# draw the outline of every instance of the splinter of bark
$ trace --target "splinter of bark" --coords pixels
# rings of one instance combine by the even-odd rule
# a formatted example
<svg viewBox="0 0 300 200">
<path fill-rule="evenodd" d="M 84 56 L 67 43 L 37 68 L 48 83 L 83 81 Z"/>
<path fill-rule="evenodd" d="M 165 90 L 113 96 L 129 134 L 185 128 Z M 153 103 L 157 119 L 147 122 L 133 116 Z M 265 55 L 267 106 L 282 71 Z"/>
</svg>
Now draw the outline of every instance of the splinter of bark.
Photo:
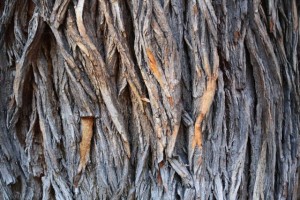
<svg viewBox="0 0 300 200">
<path fill-rule="evenodd" d="M 204 92 L 202 98 L 201 96 L 200 105 L 199 114 L 196 119 L 195 125 L 195 129 L 194 134 L 195 139 L 192 144 L 193 149 L 194 149 L 196 145 L 201 149 L 202 149 L 202 132 L 201 128 L 202 122 L 204 118 L 207 114 L 212 104 L 214 97 L 216 89 L 216 85 L 217 75 L 213 75 L 213 76 L 208 78 L 207 86 L 205 91 Z"/>
<path fill-rule="evenodd" d="M 81 120 L 81 127 L 82 137 L 80 145 L 80 163 L 77 172 L 78 174 L 82 172 L 81 171 L 85 169 L 88 161 L 89 160 L 90 150 L 91 140 L 93 135 L 93 131 L 94 117 L 82 117 Z"/>
</svg>

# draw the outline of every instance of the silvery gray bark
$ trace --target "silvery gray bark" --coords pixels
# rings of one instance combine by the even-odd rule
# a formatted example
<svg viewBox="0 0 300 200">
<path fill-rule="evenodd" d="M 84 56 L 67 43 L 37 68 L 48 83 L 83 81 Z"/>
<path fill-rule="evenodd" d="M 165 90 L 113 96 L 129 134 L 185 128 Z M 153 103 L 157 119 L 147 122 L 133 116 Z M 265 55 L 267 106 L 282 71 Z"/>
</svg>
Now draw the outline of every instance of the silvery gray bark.
<svg viewBox="0 0 300 200">
<path fill-rule="evenodd" d="M 295 0 L 130 0 L 22 0 L 5 0 L 0 3 L 0 81 L 2 86 L 0 92 L 0 187 L 1 199 L 231 199 L 296 199 L 299 174 L 299 105 L 300 101 L 299 44 L 298 40 L 300 32 L 299 3 Z"/>
</svg>

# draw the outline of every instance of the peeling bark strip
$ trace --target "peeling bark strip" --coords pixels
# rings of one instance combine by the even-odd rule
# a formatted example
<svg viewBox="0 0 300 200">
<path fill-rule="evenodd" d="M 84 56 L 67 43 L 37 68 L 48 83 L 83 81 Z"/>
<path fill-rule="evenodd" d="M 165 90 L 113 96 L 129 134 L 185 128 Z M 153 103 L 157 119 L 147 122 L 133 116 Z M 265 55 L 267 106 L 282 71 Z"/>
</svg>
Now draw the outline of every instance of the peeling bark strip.
<svg viewBox="0 0 300 200">
<path fill-rule="evenodd" d="M 297 199 L 299 188 L 300 128 L 300 112 L 299 27 L 299 0 L 122 0 L 2 0 L 0 6 L 0 122 L 0 199 L 8 200 L 13 199 L 111 199 L 115 200 L 136 199 L 140 200 L 159 199 L 205 200 L 210 199 L 225 200 L 267 199 Z"/>
<path fill-rule="evenodd" d="M 150 49 L 147 49 L 146 51 L 149 61 L 149 66 L 151 71 L 159 83 L 159 84 L 163 86 L 162 75 L 157 66 L 157 64 L 154 56 Z"/>
<path fill-rule="evenodd" d="M 90 155 L 91 140 L 93 135 L 93 131 L 94 117 L 81 117 L 81 130 L 82 138 L 80 144 L 80 163 L 78 168 L 77 173 L 81 173 L 82 170 L 84 170 L 89 159 Z"/>
<path fill-rule="evenodd" d="M 210 108 L 213 102 L 214 97 L 216 89 L 216 86 L 217 76 L 215 75 L 211 76 L 209 76 L 207 83 L 206 89 L 203 94 L 200 101 L 200 108 L 199 113 L 200 113 L 196 119 L 195 124 L 195 129 L 194 134 L 195 138 L 193 141 L 192 146 L 194 149 L 197 144 L 199 148 L 202 149 L 202 143 L 203 139 L 202 132 L 202 123 Z"/>
</svg>

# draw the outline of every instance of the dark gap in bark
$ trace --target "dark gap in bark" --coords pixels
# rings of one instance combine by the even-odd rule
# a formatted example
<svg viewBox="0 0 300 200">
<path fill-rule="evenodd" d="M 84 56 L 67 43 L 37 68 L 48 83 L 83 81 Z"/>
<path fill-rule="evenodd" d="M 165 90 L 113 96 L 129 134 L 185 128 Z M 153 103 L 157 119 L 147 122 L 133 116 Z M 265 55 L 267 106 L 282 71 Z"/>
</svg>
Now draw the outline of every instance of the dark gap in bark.
<svg viewBox="0 0 300 200">
<path fill-rule="evenodd" d="M 138 66 L 137 60 L 136 60 L 136 56 L 134 56 L 134 60 L 136 61 L 136 64 L 134 67 L 137 69 L 135 71 L 137 76 L 140 78 L 138 79 L 144 81 L 143 78 L 142 73 Z M 147 98 L 149 99 L 149 95 L 147 87 L 145 84 L 142 84 L 142 91 L 143 93 L 146 97 Z M 143 50 L 142 51 L 141 53 L 142 67 L 147 66 L 146 61 L 145 54 Z M 151 106 L 149 106 L 151 114 L 152 116 L 152 110 Z M 147 73 L 149 73 L 148 71 Z"/>
<path fill-rule="evenodd" d="M 24 126 L 22 126 L 22 123 L 26 122 L 25 121 L 25 115 L 24 117 L 23 112 L 20 117 L 19 118 L 19 119 L 16 124 L 16 132 L 15 130 L 16 136 L 17 138 L 19 143 L 21 146 L 21 148 L 25 149 L 25 144 L 26 146 L 25 141 L 26 137 L 24 133 Z M 19 154 L 18 156 L 20 156 Z"/>
<path fill-rule="evenodd" d="M 39 199 L 39 196 L 37 195 L 41 195 L 43 191 L 42 190 L 42 185 L 43 185 L 41 177 L 33 177 L 34 193 L 34 195 L 33 199 Z"/>
<path fill-rule="evenodd" d="M 46 25 L 44 31 L 44 32 L 41 38 L 42 41 L 46 41 L 43 43 L 42 50 L 43 48 L 43 53 L 48 65 L 47 67 L 48 69 L 51 82 L 50 84 L 52 85 L 54 96 L 55 94 L 55 100 L 57 100 L 59 99 L 59 95 L 58 95 L 56 90 L 55 89 L 55 84 L 53 80 L 54 67 L 52 62 L 51 49 L 53 48 L 53 44 L 55 41 L 54 35 L 53 34 L 49 26 Z"/>
<path fill-rule="evenodd" d="M 270 171 L 271 173 L 270 165 L 272 165 L 272 162 L 273 158 L 271 156 L 272 147 L 270 143 L 270 138 L 265 133 L 265 136 L 261 137 L 264 139 L 262 140 L 266 142 L 266 167 L 264 171 L 265 171 L 266 175 L 264 178 L 263 190 L 264 189 L 266 191 L 270 191 L 273 186 L 271 185 L 272 183 L 270 181 Z M 264 199 L 268 199 L 268 197 L 266 193 L 264 195 Z"/>
<path fill-rule="evenodd" d="M 20 176 L 16 177 L 16 179 L 15 184 L 14 182 L 11 186 L 11 191 L 13 191 L 13 199 L 21 199 L 20 196 L 21 198 L 22 190 L 22 185 L 23 183 Z"/>
<path fill-rule="evenodd" d="M 135 183 L 136 175 L 137 163 L 137 159 L 136 159 L 138 155 L 138 148 L 135 149 L 135 147 L 138 147 L 133 143 L 139 143 L 136 141 L 134 141 L 134 135 L 131 130 L 130 127 L 131 127 L 130 124 L 131 119 L 129 116 L 128 119 L 129 119 L 127 123 L 128 125 L 128 136 L 129 144 L 131 152 L 136 152 L 136 155 L 134 155 L 132 154 L 129 160 L 129 172 L 130 180 L 132 184 Z M 130 112 L 131 114 L 131 111 Z"/>
<path fill-rule="evenodd" d="M 32 17 L 34 13 L 35 8 L 35 4 L 32 0 L 28 0 L 27 3 L 28 4 L 27 7 L 28 11 L 27 9 L 27 17 L 28 23 Z"/>
<path fill-rule="evenodd" d="M 244 184 L 245 182 L 244 189 L 242 191 L 240 190 L 241 193 L 244 193 L 240 195 L 248 198 L 246 199 L 249 199 L 249 192 L 251 187 L 250 186 L 250 175 L 249 177 L 250 169 L 250 165 L 252 161 L 251 158 L 251 147 L 250 136 L 250 132 L 248 135 L 248 139 L 246 148 L 245 165 L 244 165 L 245 167 L 243 172 L 244 174 L 243 178 L 245 179 Z M 251 131 L 250 129 L 249 132 Z M 245 193 L 247 194 L 244 194 Z"/>
<path fill-rule="evenodd" d="M 280 3 L 281 7 L 285 13 L 285 15 L 286 13 L 288 18 L 291 17 L 291 1 L 289 1 L 281 0 Z"/>
<path fill-rule="evenodd" d="M 183 85 L 184 90 L 188 91 L 186 92 L 182 92 L 183 106 L 184 108 L 189 114 L 192 113 L 193 106 L 192 99 L 193 99 L 192 94 L 191 88 L 192 88 L 193 81 L 191 77 L 192 77 L 192 72 L 191 65 L 190 61 L 191 59 L 188 52 L 189 52 L 189 48 L 187 43 L 184 39 L 183 44 L 183 49 L 184 57 L 186 58 L 186 62 L 183 64 L 186 64 L 186 66 L 182 66 L 187 69 L 188 74 L 187 75 L 189 78 L 187 85 L 188 84 L 186 87 L 185 84 L 186 82 L 184 81 L 182 76 L 181 75 L 181 79 L 183 83 L 184 84 L 180 84 Z M 185 98 L 185 95 L 189 95 L 189 97 L 187 98 Z"/>
<path fill-rule="evenodd" d="M 73 95 L 72 88 L 74 85 L 68 76 L 67 74 L 67 80 L 64 88 L 63 88 L 67 97 L 68 100 L 72 111 L 74 111 L 74 108 L 76 104 L 75 101 L 76 96 L 75 98 Z"/>
<path fill-rule="evenodd" d="M 232 84 L 231 78 L 229 74 L 231 74 L 230 71 L 231 71 L 229 62 L 227 62 L 225 57 L 223 57 L 223 54 L 220 54 L 219 60 L 220 64 L 220 69 L 222 72 L 224 82 L 224 86 L 225 110 L 225 118 L 226 130 L 226 134 L 224 138 L 226 138 L 226 142 L 228 145 L 230 138 L 230 132 L 229 128 L 230 124 L 230 107 L 231 109 L 230 100 L 230 90 L 229 90 Z M 220 49 L 219 52 L 222 52 Z"/>
<path fill-rule="evenodd" d="M 132 17 L 130 10 L 130 7 L 128 1 L 126 1 L 125 3 L 124 1 L 124 7 L 126 15 L 125 18 L 126 27 L 125 25 L 126 33 L 126 37 L 128 38 L 129 46 L 129 47 L 133 47 L 134 45 L 135 34 L 134 29 Z M 137 61 L 135 56 L 134 55 L 134 49 L 129 48 L 129 50 L 132 56 L 133 62 L 134 60 L 135 65 L 137 65 Z M 138 70 L 134 70 L 138 72 L 140 71 Z M 130 34 L 127 34 L 128 33 Z"/>
<path fill-rule="evenodd" d="M 0 33 L 2 32 L 3 30 L 3 36 L 1 36 L 1 33 L 0 36 L 1 37 L 3 37 L 3 40 L 4 44 L 0 43 L 0 47 L 3 47 L 1 46 L 5 45 L 7 50 L 11 50 L 14 45 L 15 45 L 14 43 L 15 39 L 14 28 L 14 21 L 12 20 L 11 19 L 10 23 L 6 24 L 6 27 L 2 29 Z M 16 59 L 14 56 L 13 58 L 9 58 L 15 61 Z M 6 32 L 10 33 L 11 34 L 6 34 Z"/>
<path fill-rule="evenodd" d="M 256 93 L 260 92 L 256 90 L 256 86 L 253 66 L 251 62 L 250 52 L 249 52 L 247 44 L 245 43 L 246 63 L 247 67 L 246 68 L 249 79 L 247 80 L 251 81 L 251 89 L 253 96 L 252 98 L 253 100 L 252 106 L 253 104 L 251 119 L 251 125 L 252 130 L 249 134 L 249 140 L 248 140 L 250 144 L 249 146 L 250 150 L 249 155 L 249 160 L 251 161 L 249 167 L 251 176 L 249 176 L 248 190 L 249 194 L 249 198 L 253 198 L 254 184 L 255 180 L 251 177 L 253 177 L 257 176 L 257 172 L 255 171 L 255 167 L 257 167 L 258 163 L 258 158 L 256 161 L 256 157 L 254 160 L 251 159 L 258 156 L 259 155 L 255 155 L 258 151 L 261 152 L 262 145 L 262 141 L 265 141 L 266 134 L 261 135 L 257 135 L 256 128 L 257 112 L 258 98 L 258 94 Z M 263 121 L 264 117 L 261 117 L 261 121 Z M 259 139 L 259 142 L 255 141 Z"/>
<path fill-rule="evenodd" d="M 3 16 L 4 7 L 4 3 L 0 3 L 0 12 Z M 1 19 L 1 14 L 0 17 Z"/>
<path fill-rule="evenodd" d="M 118 83 L 118 78 L 122 72 L 121 71 L 120 69 L 122 64 L 121 62 L 122 62 L 120 55 L 118 51 L 117 50 L 115 54 L 116 58 L 116 62 L 117 68 L 116 66 L 112 75 L 111 74 L 111 79 L 113 79 L 115 87 L 115 89 L 118 93 L 119 92 Z"/>
<path fill-rule="evenodd" d="M 167 14 L 166 16 L 169 20 L 169 23 L 172 24 L 170 22 L 172 22 L 173 11 L 171 3 L 171 1 L 169 1 L 167 6 L 165 7 L 168 8 L 169 12 L 168 16 Z M 163 3 L 162 6 L 164 10 L 165 11 L 167 10 L 165 9 Z"/>
<path fill-rule="evenodd" d="M 55 196 L 55 191 L 52 185 L 53 184 L 50 184 L 49 189 L 49 199 L 56 199 Z"/>
<path fill-rule="evenodd" d="M 221 58 L 222 56 L 222 60 L 226 61 L 226 52 L 222 50 L 226 48 L 226 47 L 222 46 L 224 45 L 225 33 L 226 29 L 225 25 L 226 23 L 226 16 L 222 9 L 220 1 L 219 3 L 216 3 L 216 16 L 218 20 L 217 27 L 217 37 L 221 39 L 218 40 L 217 47 L 220 59 L 220 68 L 221 66 Z"/>
<path fill-rule="evenodd" d="M 246 66 L 246 73 L 247 81 L 251 84 L 249 84 L 251 87 L 251 91 L 253 95 L 252 100 L 253 98 L 253 112 L 252 110 L 253 115 L 253 119 L 256 119 L 256 114 L 257 116 L 256 110 L 256 106 L 258 102 L 257 97 L 255 85 L 255 80 L 254 76 L 253 67 L 251 64 L 250 56 L 250 52 L 248 50 L 246 43 L 244 43 L 245 48 L 245 52 L 246 62 L 245 60 Z"/>
<path fill-rule="evenodd" d="M 94 163 L 93 162 L 93 158 L 91 157 L 93 153 L 95 150 L 94 146 L 95 147 L 97 145 L 95 141 L 97 136 L 96 132 L 98 132 L 94 129 L 96 129 L 96 120 L 94 116 L 85 116 L 80 118 L 94 120 L 93 127 L 92 132 L 93 130 L 93 134 L 91 139 L 90 148 L 89 157 L 90 155 L 89 161 L 88 161 L 86 166 L 86 170 L 90 172 L 94 172 L 97 170 L 95 170 L 96 168 Z M 65 174 L 68 176 L 67 170 L 66 172 L 65 170 Z M 71 180 L 70 178 L 72 177 L 68 177 L 69 180 Z"/>
<path fill-rule="evenodd" d="M 218 83 L 218 78 L 216 81 L 217 88 L 216 86 L 216 91 L 215 98 L 211 106 L 211 117 L 212 129 L 213 131 L 215 126 L 216 128 L 218 122 L 215 120 L 217 116 L 216 114 L 217 108 L 220 103 L 218 100 L 221 99 L 218 96 L 218 91 L 220 90 L 224 90 L 224 87 L 222 88 L 217 87 L 219 86 Z M 212 132 L 211 135 L 208 136 L 208 140 L 211 140 L 214 134 L 218 134 L 214 132 Z"/>
<path fill-rule="evenodd" d="M 176 171 L 174 174 L 174 179 L 176 183 L 182 183 L 181 178 L 177 173 Z M 175 170 L 170 167 L 171 170 L 169 171 L 173 170 Z M 176 188 L 175 187 L 175 189 L 176 189 Z"/>
<path fill-rule="evenodd" d="M 174 149 L 176 153 L 177 154 L 178 154 L 180 158 L 181 158 L 184 163 L 184 164 L 188 164 L 188 158 L 187 151 L 186 147 L 188 146 L 188 137 L 185 137 L 189 135 L 184 133 L 187 133 L 185 132 L 184 131 L 184 127 L 183 122 L 181 122 L 178 133 Z"/>
<path fill-rule="evenodd" d="M 95 45 L 96 46 L 98 46 L 98 40 L 96 38 L 96 26 L 94 26 L 96 23 L 96 14 L 93 13 L 93 10 L 97 8 L 95 7 L 94 9 L 90 9 L 91 7 L 90 3 L 89 1 L 85 1 L 84 5 L 83 12 L 82 16 L 84 25 L 87 33 L 88 35 Z M 96 4 L 97 6 L 97 1 Z"/>
<path fill-rule="evenodd" d="M 151 168 L 152 170 L 156 167 L 154 167 L 155 165 L 154 160 L 155 162 L 155 155 L 152 154 L 155 152 L 155 148 L 157 148 L 153 145 L 155 145 L 151 140 L 151 135 L 150 137 L 150 142 L 151 144 L 149 146 L 149 153 L 147 165 L 148 165 L 149 173 L 152 173 L 150 172 Z"/>
<path fill-rule="evenodd" d="M 282 158 L 281 160 L 281 155 L 279 149 L 280 148 L 279 145 L 281 142 L 279 139 L 279 135 L 282 135 L 284 130 L 280 131 L 282 132 L 276 130 L 275 135 L 276 150 L 276 155 L 275 155 L 277 159 L 275 163 L 275 174 L 280 173 L 281 162 Z M 274 189 L 275 191 L 279 191 L 280 190 L 280 186 L 281 178 L 280 176 L 275 176 L 274 181 L 275 182 Z M 278 199 L 279 197 L 277 193 L 274 194 L 275 199 Z M 282 127 L 284 127 L 283 124 Z M 277 119 L 277 116 L 276 117 Z M 281 137 L 282 139 L 282 136 Z"/>
<path fill-rule="evenodd" d="M 103 42 L 105 37 L 104 35 L 107 28 L 106 29 L 105 23 L 105 19 L 103 19 L 103 23 L 101 24 L 99 20 L 101 16 L 101 7 L 100 6 L 98 2 L 95 17 L 95 36 L 97 40 L 98 43 L 94 44 L 98 47 L 98 51 L 99 51 L 101 55 L 105 55 L 105 49 L 104 44 Z M 104 15 L 102 16 L 103 18 L 104 16 Z M 103 57 L 104 59 L 104 56 Z"/>
<path fill-rule="evenodd" d="M 24 88 L 22 96 L 23 105 L 27 105 L 21 108 L 21 113 L 19 118 L 16 124 L 16 135 L 18 139 L 18 140 L 24 149 L 25 149 L 25 147 L 26 133 L 29 128 L 30 120 L 30 115 L 32 111 L 32 107 L 31 106 L 32 102 L 33 90 L 33 84 L 32 86 L 33 78 L 33 70 L 31 64 L 28 65 L 30 65 L 29 70 L 23 84 L 24 86 Z M 22 129 L 26 128 L 24 126 L 26 123 L 27 121 L 26 131 Z"/>
<path fill-rule="evenodd" d="M 187 13 L 188 4 L 189 0 L 182 0 L 183 9 L 182 12 L 183 16 L 182 14 L 183 18 L 181 19 L 183 19 L 183 23 L 187 24 L 186 23 L 188 18 L 188 11 Z M 186 27 L 182 28 L 185 29 L 185 28 Z M 182 31 L 185 32 L 185 30 Z"/>
<path fill-rule="evenodd" d="M 133 20 L 132 18 L 133 18 L 132 14 L 130 11 L 130 6 L 128 1 L 125 1 L 124 4 L 124 11 L 126 14 L 125 18 L 125 22 L 126 26 L 125 25 L 126 34 L 126 38 L 128 38 L 128 46 L 130 47 L 134 47 L 135 41 L 135 36 Z M 137 77 L 138 77 L 138 80 L 143 80 L 142 74 L 140 70 L 139 69 L 136 55 L 135 54 L 134 48 L 129 48 L 129 50 L 134 66 L 131 66 L 132 67 L 133 67 Z M 149 99 L 149 95 L 145 85 L 143 83 L 141 88 L 144 96 Z M 126 68 L 129 67 L 131 67 L 130 66 L 126 66 Z M 124 20 L 124 15 L 123 18 Z M 131 34 L 128 34 L 129 33 Z"/>
<path fill-rule="evenodd" d="M 260 4 L 266 16 L 267 18 L 268 16 L 268 12 L 269 6 L 268 5 L 268 1 L 261 1 L 261 3 Z"/>
<path fill-rule="evenodd" d="M 131 154 L 130 161 L 131 168 L 136 171 L 137 167 L 138 146 L 138 140 L 136 139 L 134 134 L 137 134 L 131 130 L 134 125 L 133 126 L 134 119 L 133 114 L 132 116 L 130 112 L 128 123 L 128 132 L 129 134 L 128 139 L 132 139 L 132 141 L 130 143 Z M 135 173 L 133 173 L 132 178 L 132 180 L 135 180 Z"/>
<path fill-rule="evenodd" d="M 285 13 L 283 13 L 279 11 L 278 14 L 278 20 L 282 29 L 283 33 L 284 34 L 285 34 L 286 26 L 287 23 L 289 23 L 287 19 L 286 20 L 286 16 Z M 279 35 L 282 36 L 282 40 L 283 40 L 285 44 L 287 42 L 285 41 L 286 39 L 284 35 Z M 286 48 L 285 45 L 284 48 Z"/>
<path fill-rule="evenodd" d="M 96 37 L 97 20 L 97 16 L 98 14 L 97 9 L 98 11 L 97 7 L 98 9 L 98 0 L 90 0 L 92 1 L 88 3 L 92 4 L 88 6 L 90 9 L 90 14 L 88 20 L 91 21 L 92 26 L 90 28 L 95 34 L 94 36 Z"/>
<path fill-rule="evenodd" d="M 133 103 L 131 100 L 130 96 L 130 91 L 128 86 L 126 86 L 123 90 L 123 91 L 119 97 L 118 95 L 118 100 L 120 101 L 120 105 L 122 105 L 122 113 L 125 117 L 124 119 L 126 127 L 128 131 L 128 140 L 130 147 L 131 150 L 133 147 L 134 134 L 131 133 L 131 128 L 130 130 L 131 125 L 130 122 L 132 111 L 134 101 Z"/>
<path fill-rule="evenodd" d="M 11 35 L 10 34 L 6 34 L 6 33 L 8 29 L 7 27 L 12 23 L 13 23 L 13 20 L 11 20 L 12 16 L 9 16 L 10 20 L 5 20 L 6 15 L 11 13 L 5 13 L 6 9 L 5 11 L 4 9 L 7 3 L 8 4 L 9 4 L 8 1 L 4 1 L 6 2 L 1 4 L 3 7 L 3 11 L 5 12 L 1 12 L 0 19 L 0 47 L 4 46 L 3 45 L 4 42 L 5 44 L 6 39 L 5 39 L 7 35 Z M 14 7 L 13 9 L 15 10 L 15 4 L 11 5 Z M 10 31 L 10 33 L 14 33 L 12 32 Z"/>
<path fill-rule="evenodd" d="M 74 10 L 74 6 L 71 0 L 68 5 L 67 12 L 66 10 L 65 16 L 61 22 L 61 24 L 59 28 L 58 29 L 58 30 L 62 30 L 62 33 L 63 31 L 66 36 L 67 34 L 66 35 L 67 20 L 68 16 L 70 13 L 74 14 L 73 16 L 75 16 L 75 15 Z M 56 41 L 54 36 L 50 27 L 49 28 L 50 30 L 52 34 L 51 34 L 54 41 Z"/>
<path fill-rule="evenodd" d="M 182 199 L 180 195 L 179 195 L 177 191 L 175 194 L 175 199 L 177 200 L 181 200 Z M 177 190 L 177 186 L 176 189 L 174 190 Z"/>
<path fill-rule="evenodd" d="M 61 139 L 57 144 L 57 150 L 58 148 L 61 155 L 57 156 L 57 160 L 60 165 L 64 167 L 61 167 L 60 172 L 61 173 L 65 175 L 62 175 L 68 177 L 67 181 L 68 180 L 70 180 L 70 177 L 68 175 L 67 171 L 68 171 L 67 167 L 69 167 L 65 164 L 66 162 L 66 157 L 68 156 L 66 156 L 68 152 L 67 152 L 65 147 L 64 149 L 64 144 L 63 139 L 62 137 Z M 66 140 L 68 139 L 66 138 L 65 138 Z"/>
<path fill-rule="evenodd" d="M 209 68 L 212 72 L 213 70 L 213 63 L 214 61 L 215 63 L 214 58 L 212 51 L 213 46 L 212 48 L 211 46 L 211 40 L 215 40 L 213 39 L 213 35 L 210 33 L 209 26 L 207 20 L 205 20 L 205 30 L 206 34 L 205 32 L 206 37 L 204 39 L 205 44 L 205 48 L 207 48 L 208 56 Z M 199 52 L 201 51 L 199 48 Z"/>
<path fill-rule="evenodd" d="M 224 87 L 227 89 L 228 87 L 229 89 L 232 84 L 231 77 L 229 75 L 230 70 L 231 72 L 231 67 L 229 62 L 226 60 L 225 56 L 221 53 L 219 56 L 219 60 L 220 64 L 219 66 L 221 71 L 222 71 L 224 83 Z M 223 52 L 222 50 L 218 48 L 218 52 Z"/>
<path fill-rule="evenodd" d="M 41 149 L 41 150 L 44 154 L 43 138 L 39 123 L 38 124 L 39 120 L 39 116 L 37 116 L 36 122 L 33 129 L 33 145 L 35 146 L 39 145 Z M 41 156 L 40 154 L 38 161 L 36 161 L 40 163 L 41 165 L 43 169 L 43 170 L 40 175 L 39 178 L 42 178 L 45 174 L 44 175 L 45 170 L 43 165 L 42 164 L 46 163 L 45 158 L 43 153 Z M 33 147 L 36 148 L 38 147 Z"/>
<path fill-rule="evenodd" d="M 226 129 L 225 133 L 226 143 L 228 145 L 230 141 L 230 119 L 231 121 L 230 116 L 230 99 L 229 101 L 230 96 L 228 95 L 229 91 L 228 89 L 224 89 L 225 95 L 225 119 Z"/>
</svg>

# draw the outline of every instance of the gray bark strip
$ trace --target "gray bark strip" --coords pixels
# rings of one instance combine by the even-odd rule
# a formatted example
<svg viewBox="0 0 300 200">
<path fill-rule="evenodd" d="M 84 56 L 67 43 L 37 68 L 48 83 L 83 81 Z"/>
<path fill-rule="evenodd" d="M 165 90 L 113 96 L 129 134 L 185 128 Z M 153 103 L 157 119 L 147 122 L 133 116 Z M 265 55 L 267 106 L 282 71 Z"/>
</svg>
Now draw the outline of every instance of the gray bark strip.
<svg viewBox="0 0 300 200">
<path fill-rule="evenodd" d="M 300 123 L 299 112 L 300 102 L 299 43 L 300 29 L 299 4 L 297 0 L 234 1 L 230 0 L 125 0 L 55 0 L 32 1 L 6 0 L 0 6 L 0 109 L 0 199 L 202 199 L 297 199 L 299 188 L 299 133 Z"/>
</svg>

